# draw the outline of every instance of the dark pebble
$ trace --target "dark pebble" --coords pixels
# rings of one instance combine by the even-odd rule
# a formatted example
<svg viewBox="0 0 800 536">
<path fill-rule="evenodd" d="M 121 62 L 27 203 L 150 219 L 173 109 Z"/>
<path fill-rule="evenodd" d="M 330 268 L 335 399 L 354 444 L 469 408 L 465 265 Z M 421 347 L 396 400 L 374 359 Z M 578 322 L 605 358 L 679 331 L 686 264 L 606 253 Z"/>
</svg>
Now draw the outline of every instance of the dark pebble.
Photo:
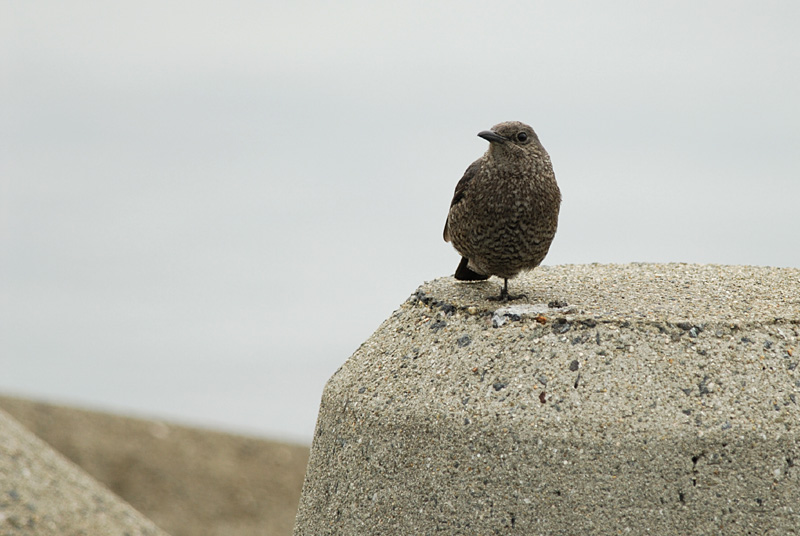
<svg viewBox="0 0 800 536">
<path fill-rule="evenodd" d="M 447 326 L 447 324 L 444 320 L 440 320 L 435 322 L 430 326 L 430 330 L 431 329 L 435 332 Z"/>
<path fill-rule="evenodd" d="M 698 383 L 699 392 L 701 395 L 705 395 L 710 393 L 710 392 L 707 387 L 709 382 L 710 378 L 709 376 L 704 376 L 704 377 L 700 383 Z"/>
<path fill-rule="evenodd" d="M 564 318 L 559 318 L 553 326 L 553 332 L 557 334 L 564 334 L 570 330 L 571 326 Z"/>
</svg>

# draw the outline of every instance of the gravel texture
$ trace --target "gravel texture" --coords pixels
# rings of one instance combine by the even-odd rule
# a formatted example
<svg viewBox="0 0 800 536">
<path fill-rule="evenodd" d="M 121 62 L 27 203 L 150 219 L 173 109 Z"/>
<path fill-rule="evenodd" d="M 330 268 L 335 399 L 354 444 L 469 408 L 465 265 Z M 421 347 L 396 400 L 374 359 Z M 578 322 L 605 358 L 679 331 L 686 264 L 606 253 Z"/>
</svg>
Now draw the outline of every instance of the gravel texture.
<svg viewBox="0 0 800 536">
<path fill-rule="evenodd" d="M 800 269 L 672 264 L 544 266 L 510 282 L 511 294 L 526 292 L 527 299 L 502 305 L 485 299 L 498 293 L 500 281 L 457 283 L 450 276 L 424 284 L 378 329 L 332 377 L 325 388 L 295 529 L 295 535 L 356 534 L 799 534 L 800 519 Z"/>
</svg>

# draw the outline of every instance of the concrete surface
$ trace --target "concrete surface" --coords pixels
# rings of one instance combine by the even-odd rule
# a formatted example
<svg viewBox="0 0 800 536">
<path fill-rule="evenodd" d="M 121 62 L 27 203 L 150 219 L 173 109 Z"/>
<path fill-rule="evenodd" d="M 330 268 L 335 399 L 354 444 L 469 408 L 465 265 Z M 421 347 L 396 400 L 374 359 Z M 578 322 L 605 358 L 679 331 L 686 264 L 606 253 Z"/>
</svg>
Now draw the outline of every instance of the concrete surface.
<svg viewBox="0 0 800 536">
<path fill-rule="evenodd" d="M 159 421 L 140 419 L 0 396 L 0 407 L 28 429 L 160 526 L 174 536 L 279 536 L 291 534 L 308 456 L 308 447 L 188 427 Z M 26 503 L 33 504 L 40 513 L 48 508 L 68 508 L 57 496 L 44 497 L 22 493 L 27 480 L 21 472 L 7 472 L 4 467 L 0 475 L 0 518 L 0 535 L 37 533 L 9 531 L 14 522 L 23 526 L 28 520 L 17 511 L 28 514 Z M 44 465 L 28 471 L 37 478 L 61 481 L 60 464 L 54 469 Z M 41 441 L 34 440 L 35 448 L 25 448 L 25 453 L 46 450 Z M 118 534 L 114 532 L 86 531 L 86 534 Z M 4 454 L 0 466 L 13 462 Z M 4 426 L 0 431 L 3 441 L 8 435 Z M 75 534 L 66 531 L 41 534 Z M 9 493 L 15 489 L 16 501 Z M 57 501 L 43 505 L 38 501 Z"/>
<path fill-rule="evenodd" d="M 329 381 L 325 387 L 294 535 L 425 534 L 788 534 L 800 533 L 800 270 L 734 266 L 633 264 L 542 267 L 509 283 L 511 293 L 527 292 L 527 299 L 507 305 L 485 300 L 498 293 L 501 280 L 463 284 L 446 277 L 425 284 L 382 324 Z"/>
<path fill-rule="evenodd" d="M 167 536 L 156 525 L 94 480 L 75 465 L 56 452 L 4 412 L 0 411 L 0 536 L 100 535 L 109 536 Z"/>
</svg>

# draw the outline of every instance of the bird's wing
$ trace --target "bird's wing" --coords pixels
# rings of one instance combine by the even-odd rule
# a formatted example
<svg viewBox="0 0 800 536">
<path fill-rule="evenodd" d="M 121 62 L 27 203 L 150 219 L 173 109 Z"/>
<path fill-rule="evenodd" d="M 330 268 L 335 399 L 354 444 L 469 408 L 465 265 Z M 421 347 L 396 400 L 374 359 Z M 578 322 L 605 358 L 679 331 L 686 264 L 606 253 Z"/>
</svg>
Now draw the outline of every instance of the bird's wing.
<svg viewBox="0 0 800 536">
<path fill-rule="evenodd" d="M 481 163 L 481 159 L 478 159 L 469 166 L 462 177 L 456 185 L 454 195 L 450 207 L 451 208 L 463 200 L 466 191 L 470 183 L 477 174 L 480 169 Z M 448 222 L 446 221 L 443 234 L 443 239 L 449 243 L 450 239 L 448 229 Z"/>
<path fill-rule="evenodd" d="M 469 184 L 477 174 L 480 169 L 481 163 L 480 159 L 472 163 L 467 169 L 462 177 L 457 184 L 455 189 L 454 196 L 451 202 L 450 208 L 463 199 L 466 190 Z"/>
</svg>

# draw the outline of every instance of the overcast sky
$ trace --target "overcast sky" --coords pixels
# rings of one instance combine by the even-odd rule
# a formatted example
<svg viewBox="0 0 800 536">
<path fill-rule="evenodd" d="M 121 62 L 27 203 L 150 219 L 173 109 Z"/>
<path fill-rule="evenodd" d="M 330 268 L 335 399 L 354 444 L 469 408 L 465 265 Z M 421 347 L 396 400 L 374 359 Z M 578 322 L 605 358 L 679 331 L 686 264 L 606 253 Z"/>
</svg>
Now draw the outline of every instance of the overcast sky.
<svg viewBox="0 0 800 536">
<path fill-rule="evenodd" d="M 531 123 L 550 154 L 564 198 L 559 231 L 545 264 L 645 261 L 800 266 L 800 2 L 402 2 L 139 2 L 3 2 L 0 6 L 0 146 L 1 392 L 309 442 L 324 381 L 422 281 L 453 273 L 459 257 L 440 236 L 454 186 L 467 166 L 487 149 L 476 133 L 504 120 Z"/>
</svg>

